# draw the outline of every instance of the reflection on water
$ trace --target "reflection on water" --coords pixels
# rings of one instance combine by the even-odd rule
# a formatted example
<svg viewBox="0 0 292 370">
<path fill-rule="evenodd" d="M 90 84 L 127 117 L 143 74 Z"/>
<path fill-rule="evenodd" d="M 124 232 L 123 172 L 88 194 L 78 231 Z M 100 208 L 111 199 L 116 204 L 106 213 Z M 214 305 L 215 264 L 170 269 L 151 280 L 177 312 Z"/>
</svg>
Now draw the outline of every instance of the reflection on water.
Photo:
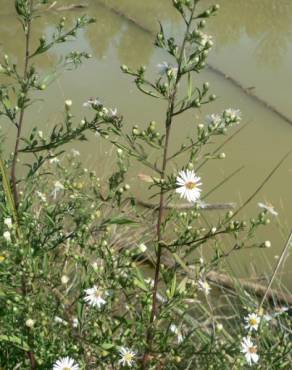
<svg viewBox="0 0 292 370">
<path fill-rule="evenodd" d="M 222 47 L 228 43 L 235 43 L 245 35 L 249 38 L 256 41 L 257 45 L 256 50 L 257 61 L 263 64 L 269 63 L 275 65 L 280 62 L 292 40 L 292 0 L 238 0 L 234 1 L 226 0 L 221 0 L 217 2 L 222 6 L 218 16 L 213 18 L 210 24 L 210 32 L 216 35 L 216 43 L 218 48 Z M 203 3 L 213 4 L 213 0 L 203 1 Z"/>
<path fill-rule="evenodd" d="M 72 98 L 74 115 L 78 120 L 86 113 L 81 104 L 91 96 L 101 96 L 106 105 L 117 106 L 129 127 L 136 123 L 146 124 L 152 120 L 163 122 L 164 116 L 163 107 L 155 100 L 143 96 L 132 88 L 129 79 L 120 73 L 119 65 L 125 63 L 132 67 L 147 63 L 150 75 L 155 69 L 155 65 L 166 58 L 164 52 L 153 47 L 153 37 L 143 29 L 156 30 L 159 19 L 166 23 L 166 30 L 177 34 L 181 33 L 179 19 L 169 0 L 87 0 L 88 10 L 60 12 L 51 10 L 34 21 L 33 45 L 37 46 L 40 35 L 49 36 L 61 16 L 66 16 L 68 26 L 80 15 L 86 13 L 97 18 L 97 22 L 82 32 L 76 42 L 59 46 L 50 52 L 49 57 L 36 58 L 36 63 L 45 72 L 59 60 L 60 56 L 72 49 L 87 50 L 94 57 L 76 72 L 66 73 L 43 94 L 46 103 L 38 102 L 27 114 L 28 129 L 40 122 L 45 134 L 59 120 L 65 98 Z M 207 31 L 215 35 L 216 47 L 211 57 L 216 66 L 237 79 L 245 86 L 255 86 L 258 94 L 287 112 L 291 117 L 292 51 L 290 45 L 292 37 L 292 0 L 220 0 L 221 10 L 218 16 L 211 19 Z M 245 120 L 253 123 L 224 148 L 228 159 L 224 161 L 211 163 L 200 171 L 204 184 L 205 193 L 223 178 L 243 164 L 246 169 L 210 197 L 209 202 L 233 201 L 239 203 L 252 193 L 282 155 L 291 148 L 292 128 L 280 119 L 248 97 L 222 78 L 207 71 L 201 76 L 197 77 L 196 84 L 209 80 L 213 90 L 219 97 L 218 101 L 196 113 L 196 122 L 202 121 L 206 113 L 219 111 L 229 106 L 242 109 Z M 292 215 L 291 191 L 292 187 L 291 159 L 283 167 L 246 210 L 248 215 L 257 213 L 256 201 L 266 201 L 273 203 L 280 214 L 279 222 L 282 226 L 282 236 L 276 223 L 259 236 L 262 240 L 271 239 L 273 247 L 265 253 L 270 264 L 274 264 L 274 256 L 280 252 Z M 21 62 L 23 53 L 23 38 L 19 24 L 14 15 L 13 0 L 2 0 L 0 11 L 0 52 L 9 54 Z M 94 137 L 89 143 L 79 145 L 85 165 L 93 167 L 102 176 L 105 171 L 110 172 L 110 158 L 105 155 L 103 146 Z M 259 273 L 267 270 L 261 254 L 246 253 L 232 257 L 230 261 L 237 274 L 242 275 L 249 273 L 252 260 L 255 264 Z M 186 133 L 194 129 L 194 112 L 177 120 L 171 145 L 172 152 L 177 149 Z M 138 166 L 132 165 L 129 181 L 136 191 L 141 193 L 141 188 L 136 188 Z M 10 130 L 7 147 L 9 152 L 13 136 Z M 58 5 L 71 4 L 71 0 L 58 1 Z M 202 0 L 202 5 L 212 4 L 213 0 Z M 178 161 L 173 168 L 179 168 L 184 162 Z M 287 271 L 292 263 L 291 259 L 286 265 Z M 4 127 L 6 123 L 0 118 L 0 125 Z M 260 63 L 266 68 L 258 68 Z M 128 23 L 126 16 L 132 20 Z"/>
</svg>

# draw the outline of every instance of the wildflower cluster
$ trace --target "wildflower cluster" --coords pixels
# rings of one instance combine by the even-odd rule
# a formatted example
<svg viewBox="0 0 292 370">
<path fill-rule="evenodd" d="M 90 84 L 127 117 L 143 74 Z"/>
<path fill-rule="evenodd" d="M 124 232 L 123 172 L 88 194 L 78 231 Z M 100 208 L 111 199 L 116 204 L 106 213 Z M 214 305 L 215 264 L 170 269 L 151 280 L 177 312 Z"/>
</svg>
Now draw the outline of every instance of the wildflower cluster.
<svg viewBox="0 0 292 370">
<path fill-rule="evenodd" d="M 39 9 L 34 1 L 16 0 L 16 11 L 24 26 L 26 42 L 24 75 L 5 55 L 0 66 L 0 73 L 11 79 L 11 83 L 0 87 L 0 111 L 16 129 L 15 150 L 12 157 L 0 162 L 1 180 L 0 197 L 2 213 L 0 217 L 1 244 L 0 249 L 0 300 L 1 306 L 0 365 L 6 369 L 80 370 L 85 369 L 229 369 L 243 362 L 243 354 L 248 365 L 260 364 L 272 369 L 291 360 L 291 346 L 288 333 L 292 330 L 291 324 L 279 325 L 282 335 L 281 361 L 265 354 L 275 347 L 272 325 L 263 325 L 265 342 L 256 336 L 262 326 L 263 317 L 255 312 L 245 318 L 245 333 L 240 347 L 232 335 L 235 328 L 219 323 L 216 312 L 221 306 L 212 304 L 213 289 L 211 275 L 231 253 L 247 248 L 270 247 L 270 241 L 253 241 L 257 228 L 269 224 L 268 214 L 278 215 L 272 206 L 260 204 L 261 214 L 247 222 L 238 216 L 240 209 L 231 210 L 230 204 L 219 207 L 220 214 L 216 223 L 207 220 L 204 211 L 213 206 L 205 202 L 208 179 L 201 169 L 209 160 L 226 158 L 224 153 L 210 152 L 209 147 L 215 136 L 224 135 L 242 121 L 241 111 L 230 108 L 194 122 L 196 130 L 171 154 L 169 144 L 176 116 L 188 111 L 195 111 L 216 99 L 208 82 L 193 88 L 193 75 L 202 71 L 214 43 L 213 37 L 204 33 L 207 20 L 219 10 L 218 4 L 200 12 L 197 0 L 173 0 L 174 7 L 179 13 L 185 25 L 183 41 L 167 36 L 162 24 L 156 38 L 156 45 L 163 50 L 170 60 L 159 63 L 157 79 L 148 79 L 146 67 L 142 66 L 135 70 L 123 64 L 122 71 L 133 78 L 139 91 L 166 103 L 165 121 L 163 127 L 150 118 L 145 128 L 143 124 L 128 125 L 116 108 L 108 108 L 99 98 L 89 97 L 80 108 L 84 117 L 76 124 L 73 112 L 77 109 L 69 97 L 65 100 L 63 121 L 46 133 L 34 127 L 26 138 L 22 138 L 26 110 L 33 102 L 30 92 L 46 88 L 33 62 L 35 56 L 45 53 L 55 45 L 74 38 L 77 30 L 91 23 L 92 19 L 85 17 L 78 18 L 72 28 L 65 29 L 65 19 L 61 18 L 51 39 L 41 38 L 37 50 L 30 50 L 31 23 Z M 90 132 L 111 143 L 115 149 L 116 165 L 112 173 L 103 176 L 83 166 L 81 153 L 75 149 L 64 153 L 64 144 L 85 139 Z M 149 185 L 149 203 L 136 198 L 127 182 L 127 173 L 132 161 L 139 162 L 144 171 L 136 177 Z M 71 52 L 64 64 L 76 66 L 89 57 L 87 53 Z M 34 156 L 23 176 L 18 174 L 18 164 L 26 153 Z M 230 250 L 222 247 L 228 238 Z M 286 314 L 271 317 L 276 322 Z M 210 256 L 202 255 L 206 248 Z"/>
</svg>

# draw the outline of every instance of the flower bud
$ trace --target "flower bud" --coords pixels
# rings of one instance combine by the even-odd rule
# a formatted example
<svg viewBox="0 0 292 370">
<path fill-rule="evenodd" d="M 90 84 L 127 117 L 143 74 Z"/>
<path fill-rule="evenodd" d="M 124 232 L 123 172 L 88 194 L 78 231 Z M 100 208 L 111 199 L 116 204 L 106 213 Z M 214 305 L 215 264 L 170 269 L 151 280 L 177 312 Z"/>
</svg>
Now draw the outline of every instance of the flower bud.
<svg viewBox="0 0 292 370">
<path fill-rule="evenodd" d="M 223 152 L 219 154 L 218 158 L 221 159 L 225 159 L 226 158 L 226 154 Z"/>
<path fill-rule="evenodd" d="M 65 101 L 65 106 L 67 109 L 71 107 L 72 105 L 72 100 L 69 100 L 69 99 Z"/>
<path fill-rule="evenodd" d="M 264 242 L 264 247 L 266 248 L 270 248 L 271 246 L 271 242 L 268 240 Z"/>
<path fill-rule="evenodd" d="M 212 227 L 211 232 L 211 234 L 215 234 L 217 230 L 217 228 L 216 227 Z"/>
<path fill-rule="evenodd" d="M 31 319 L 27 319 L 25 323 L 25 324 L 28 328 L 32 328 L 34 326 L 35 322 L 35 321 Z"/>
<path fill-rule="evenodd" d="M 122 71 L 126 73 L 127 72 L 129 71 L 128 66 L 124 65 L 122 65 L 121 68 Z"/>
<path fill-rule="evenodd" d="M 141 251 L 143 253 L 147 250 L 147 246 L 143 243 L 141 243 L 138 247 L 139 251 Z"/>
<path fill-rule="evenodd" d="M 203 89 L 205 90 L 209 90 L 210 86 L 209 82 L 205 82 L 203 85 Z"/>
<path fill-rule="evenodd" d="M 61 278 L 61 280 L 62 284 L 66 285 L 69 281 L 69 277 L 67 275 L 63 275 Z"/>
</svg>

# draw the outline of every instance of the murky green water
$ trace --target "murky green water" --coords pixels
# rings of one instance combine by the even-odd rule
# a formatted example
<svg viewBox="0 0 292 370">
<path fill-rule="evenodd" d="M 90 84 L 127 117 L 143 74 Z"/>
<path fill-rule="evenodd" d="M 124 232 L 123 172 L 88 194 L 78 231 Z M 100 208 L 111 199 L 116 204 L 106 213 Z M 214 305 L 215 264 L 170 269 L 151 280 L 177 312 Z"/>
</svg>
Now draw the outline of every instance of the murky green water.
<svg viewBox="0 0 292 370">
<path fill-rule="evenodd" d="M 152 99 L 146 98 L 136 91 L 132 82 L 120 72 L 119 66 L 124 63 L 134 68 L 142 64 L 147 66 L 150 76 L 157 71 L 156 64 L 167 59 L 163 51 L 154 49 L 152 32 L 156 30 L 158 18 L 166 23 L 168 32 L 179 34 L 181 29 L 179 19 L 167 0 L 88 0 L 88 9 L 63 12 L 51 10 L 38 19 L 34 26 L 34 44 L 42 34 L 49 35 L 60 16 L 65 15 L 70 23 L 81 14 L 86 13 L 97 18 L 97 22 L 82 33 L 76 42 L 55 49 L 47 56 L 36 60 L 45 75 L 64 53 L 72 49 L 86 50 L 94 56 L 76 72 L 65 72 L 44 94 L 45 102 L 37 102 L 31 114 L 27 115 L 26 124 L 27 130 L 37 124 L 46 132 L 61 118 L 64 99 L 73 99 L 73 110 L 77 120 L 88 113 L 81 105 L 90 96 L 99 96 L 107 106 L 117 107 L 130 127 L 134 124 L 146 125 L 151 119 L 163 123 L 163 105 Z M 221 10 L 219 15 L 210 21 L 208 31 L 214 35 L 217 44 L 210 56 L 210 64 L 238 81 L 243 87 L 248 88 L 292 120 L 292 0 L 220 0 Z M 213 91 L 219 98 L 215 103 L 192 114 L 187 114 L 176 122 L 170 147 L 175 152 L 186 133 L 209 112 L 216 112 L 228 107 L 241 108 L 245 122 L 250 122 L 249 126 L 223 148 L 228 158 L 224 161 L 215 161 L 203 167 L 200 172 L 206 192 L 230 173 L 243 165 L 244 169 L 223 187 L 210 196 L 209 202 L 231 201 L 240 204 L 253 192 L 280 158 L 292 147 L 292 126 L 276 114 L 246 94 L 229 80 L 207 69 L 203 76 L 198 77 L 197 82 L 210 81 Z M 269 265 L 274 265 L 286 238 L 292 219 L 292 160 L 290 157 L 244 211 L 246 215 L 257 214 L 257 201 L 270 201 L 279 212 L 279 217 L 258 236 L 272 241 L 272 248 L 264 252 L 254 251 L 239 253 L 231 257 L 229 267 L 239 276 L 250 276 L 267 272 Z M 12 0 L 2 0 L 0 12 L 0 51 L 13 56 L 17 62 L 21 62 L 23 45 L 23 39 L 20 26 L 15 17 Z M 101 176 L 110 170 L 112 160 L 107 152 L 111 150 L 94 137 L 88 143 L 74 145 L 81 150 L 85 165 L 95 169 Z M 142 196 L 140 187 L 135 186 L 137 173 L 141 171 L 138 166 L 132 165 L 129 181 L 134 190 Z M 287 259 L 282 272 L 284 281 L 291 286 L 288 273 L 292 266 L 292 256 Z M 2 130 L 8 134 L 8 146 L 12 144 L 13 129 L 8 129 L 7 122 L 1 120 Z M 58 1 L 57 6 L 70 3 L 72 1 Z M 202 0 L 202 5 L 211 4 L 210 0 Z M 179 167 L 183 163 L 177 162 L 173 167 Z M 207 255 L 209 250 L 203 250 L 202 254 Z"/>
</svg>

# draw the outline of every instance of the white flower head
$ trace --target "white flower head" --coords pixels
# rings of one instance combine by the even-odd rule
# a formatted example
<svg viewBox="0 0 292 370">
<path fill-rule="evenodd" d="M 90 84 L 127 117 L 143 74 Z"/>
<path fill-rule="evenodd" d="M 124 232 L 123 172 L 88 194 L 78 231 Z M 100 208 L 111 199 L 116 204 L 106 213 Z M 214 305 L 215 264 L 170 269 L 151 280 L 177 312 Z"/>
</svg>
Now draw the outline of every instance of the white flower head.
<svg viewBox="0 0 292 370">
<path fill-rule="evenodd" d="M 7 229 L 11 229 L 13 225 L 12 223 L 12 219 L 9 217 L 8 217 L 4 219 L 4 224 L 9 228 Z"/>
<path fill-rule="evenodd" d="M 252 363 L 257 363 L 259 359 L 259 355 L 257 353 L 257 346 L 252 342 L 250 337 L 248 336 L 246 337 L 244 337 L 241 343 L 241 351 L 245 356 L 246 360 L 249 365 L 252 365 Z"/>
<path fill-rule="evenodd" d="M 240 110 L 239 109 L 235 109 L 229 108 L 224 110 L 223 115 L 229 122 L 234 123 L 238 123 L 240 122 L 242 118 L 242 114 Z"/>
<path fill-rule="evenodd" d="M 208 44 L 206 43 L 210 43 L 211 47 L 213 44 L 213 38 L 212 36 L 202 32 L 199 33 L 199 38 L 198 40 L 200 45 L 204 47 Z"/>
<path fill-rule="evenodd" d="M 72 324 L 73 328 L 77 328 L 79 324 L 79 321 L 77 317 L 74 317 L 72 321 Z"/>
<path fill-rule="evenodd" d="M 11 235 L 9 231 L 5 231 L 3 234 L 4 239 L 8 242 L 10 243 L 11 241 Z"/>
<path fill-rule="evenodd" d="M 58 181 L 57 180 L 54 184 L 54 186 L 53 190 L 51 194 L 52 195 L 55 200 L 57 196 L 60 191 L 64 189 L 64 188 L 63 184 Z"/>
<path fill-rule="evenodd" d="M 176 76 L 178 69 L 177 67 L 173 67 L 172 65 L 165 61 L 164 62 L 157 64 L 158 70 L 159 70 L 159 74 L 162 75 L 166 74 L 170 72 L 172 73 L 172 75 Z"/>
<path fill-rule="evenodd" d="M 59 316 L 55 316 L 54 319 L 55 322 L 59 324 L 61 324 L 65 326 L 67 326 L 67 322 L 60 317 Z"/>
<path fill-rule="evenodd" d="M 62 284 L 66 285 L 69 281 L 70 280 L 68 276 L 66 275 L 62 275 L 61 280 Z"/>
<path fill-rule="evenodd" d="M 146 252 L 147 248 L 147 247 L 144 243 L 140 243 L 142 244 L 139 244 L 138 248 L 141 253 L 142 253 Z"/>
<path fill-rule="evenodd" d="M 274 209 L 273 205 L 269 204 L 266 204 L 259 202 L 258 205 L 260 208 L 275 216 L 278 216 L 278 212 Z"/>
<path fill-rule="evenodd" d="M 163 74 L 167 73 L 167 72 L 170 67 L 170 66 L 166 61 L 162 61 L 164 62 L 157 64 L 157 66 L 159 70 L 159 74 L 163 75 Z"/>
<path fill-rule="evenodd" d="M 190 170 L 185 170 L 187 171 L 180 171 L 179 174 L 176 179 L 176 183 L 178 187 L 176 191 L 180 196 L 182 198 L 186 198 L 189 202 L 193 202 L 194 203 L 199 200 L 201 193 L 201 192 L 200 186 L 202 185 L 200 177 L 199 177 L 195 175 L 194 171 Z"/>
<path fill-rule="evenodd" d="M 72 100 L 69 99 L 65 101 L 65 106 L 68 108 L 72 106 Z"/>
<path fill-rule="evenodd" d="M 287 312 L 289 309 L 289 307 L 285 306 L 280 306 L 282 307 L 277 307 L 275 313 L 274 312 L 274 317 L 276 317 Z"/>
<path fill-rule="evenodd" d="M 75 360 L 69 357 L 63 357 L 65 358 L 61 358 L 56 361 L 53 366 L 53 370 L 78 370 L 80 369 L 78 364 L 75 361 Z"/>
<path fill-rule="evenodd" d="M 106 302 L 102 297 L 103 293 L 97 286 L 93 286 L 92 288 L 89 288 L 85 290 L 86 296 L 84 297 L 84 301 L 91 306 L 99 308 L 100 308 L 107 303 Z"/>
<path fill-rule="evenodd" d="M 182 343 L 184 339 L 184 338 L 181 331 L 175 324 L 171 324 L 169 328 L 171 332 L 175 334 L 176 336 L 177 334 L 177 340 L 178 344 Z"/>
<path fill-rule="evenodd" d="M 39 138 L 43 139 L 43 131 L 38 131 L 38 134 Z"/>
<path fill-rule="evenodd" d="M 259 317 L 256 313 L 252 313 L 245 317 L 244 319 L 246 323 L 245 328 L 252 331 L 252 330 L 257 331 L 261 320 L 260 315 Z"/>
<path fill-rule="evenodd" d="M 119 363 L 123 365 L 123 366 L 127 366 L 131 367 L 133 365 L 135 356 L 136 356 L 136 353 L 130 349 L 125 347 L 121 347 L 119 352 L 120 356 L 120 358 Z"/>
<path fill-rule="evenodd" d="M 111 109 L 110 107 L 109 112 L 111 117 L 113 118 L 117 116 L 117 108 L 116 108 Z"/>
<path fill-rule="evenodd" d="M 60 161 L 58 157 L 54 157 L 50 159 L 49 162 L 51 164 L 58 164 Z"/>
<path fill-rule="evenodd" d="M 29 328 L 33 328 L 34 324 L 35 326 L 35 321 L 32 319 L 27 319 L 25 323 L 25 325 Z"/>
<path fill-rule="evenodd" d="M 100 100 L 96 98 L 97 99 L 91 98 L 89 99 L 87 99 L 89 100 L 83 103 L 83 107 L 90 107 L 97 106 L 101 106 L 102 104 Z"/>
<path fill-rule="evenodd" d="M 204 279 L 199 279 L 198 282 L 198 290 L 202 291 L 205 295 L 209 295 L 209 294 L 211 290 L 211 288 L 208 282 Z"/>
<path fill-rule="evenodd" d="M 219 114 L 211 114 L 206 116 L 206 121 L 208 124 L 209 125 L 213 127 L 219 127 L 222 123 L 222 116 Z"/>
</svg>

